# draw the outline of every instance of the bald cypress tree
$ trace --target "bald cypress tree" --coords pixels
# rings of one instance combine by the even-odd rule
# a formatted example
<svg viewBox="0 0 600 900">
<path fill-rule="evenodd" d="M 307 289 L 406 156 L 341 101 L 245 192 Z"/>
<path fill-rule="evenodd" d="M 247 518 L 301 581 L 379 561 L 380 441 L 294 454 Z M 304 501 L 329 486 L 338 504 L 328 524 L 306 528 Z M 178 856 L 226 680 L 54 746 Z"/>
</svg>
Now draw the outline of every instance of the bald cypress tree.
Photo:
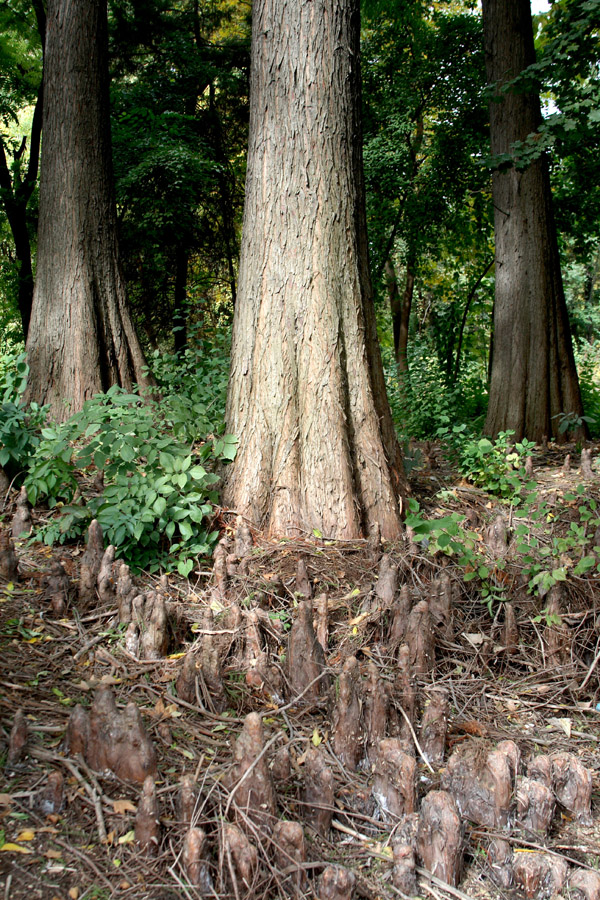
<svg viewBox="0 0 600 900">
<path fill-rule="evenodd" d="M 106 0 L 48 0 L 44 70 L 44 98 L 37 269 L 27 347 L 30 370 L 28 399 L 49 404 L 54 415 L 60 419 L 80 408 L 85 400 L 117 383 L 129 389 L 134 381 L 144 383 L 144 359 L 127 307 L 118 254 L 110 131 Z"/>
<path fill-rule="evenodd" d="M 583 413 L 562 280 L 547 160 L 541 156 L 522 170 L 514 166 L 493 172 L 493 194 L 495 225 L 496 273 L 493 352 L 488 412 L 485 431 L 492 435 L 511 428 L 518 440 L 525 436 L 532 440 L 559 435 L 560 413 Z M 490 103 L 490 131 L 492 156 L 508 153 L 515 142 L 525 140 L 541 123 L 539 96 L 535 92 L 502 88 L 536 60 L 529 0 L 483 0 L 483 17 L 487 79 L 495 88 L 495 95 Z"/>
<path fill-rule="evenodd" d="M 319 533 L 334 538 L 355 538 L 379 527 L 384 537 L 395 538 L 401 533 L 399 498 L 403 485 L 402 462 L 386 397 L 368 266 L 361 140 L 358 0 L 255 0 L 253 11 L 250 129 L 244 221 L 227 414 L 228 429 L 240 438 L 238 455 L 228 474 L 224 501 L 272 534 Z"/>
</svg>

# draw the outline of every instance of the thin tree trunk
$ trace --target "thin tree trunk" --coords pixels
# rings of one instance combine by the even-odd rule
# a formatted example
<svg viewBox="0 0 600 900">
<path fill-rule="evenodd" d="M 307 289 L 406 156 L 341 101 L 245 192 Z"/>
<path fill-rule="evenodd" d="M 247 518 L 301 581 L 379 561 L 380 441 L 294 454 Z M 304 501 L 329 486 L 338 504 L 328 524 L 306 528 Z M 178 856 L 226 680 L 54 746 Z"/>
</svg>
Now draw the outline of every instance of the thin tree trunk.
<svg viewBox="0 0 600 900">
<path fill-rule="evenodd" d="M 393 326 L 394 349 L 400 387 L 408 381 L 409 371 L 407 354 L 409 326 L 415 280 L 414 264 L 412 260 L 408 261 L 406 269 L 406 279 L 404 291 L 401 296 L 393 261 L 388 257 L 385 268 L 385 274 Z"/>
<path fill-rule="evenodd" d="M 21 181 L 16 177 L 12 178 L 6 157 L 4 147 L 0 139 L 0 191 L 15 246 L 15 254 L 19 264 L 18 277 L 18 306 L 22 324 L 24 340 L 27 340 L 31 315 L 34 285 L 31 254 L 31 240 L 27 218 L 27 208 L 37 181 L 42 122 L 43 100 L 43 81 L 39 88 L 33 116 L 29 145 L 29 160 L 25 176 Z M 44 40 L 45 19 L 43 17 L 40 22 L 42 45 Z M 24 139 L 16 159 L 24 153 L 26 148 L 26 139 Z"/>
<path fill-rule="evenodd" d="M 33 294 L 33 279 L 30 236 L 27 224 L 27 211 L 26 206 L 14 200 L 8 167 L 3 146 L 0 142 L 0 189 L 4 195 L 4 206 L 11 231 L 14 244 L 15 255 L 18 263 L 17 286 L 17 300 L 24 338 L 26 339 L 29 327 Z"/>
<path fill-rule="evenodd" d="M 460 361 L 465 328 L 470 307 L 484 278 L 491 268 L 494 263 L 493 257 L 479 275 L 468 294 L 462 316 L 458 334 L 458 341 L 455 360 L 454 371 L 454 381 L 458 379 L 460 368 Z"/>
<path fill-rule="evenodd" d="M 588 315 L 592 312 L 594 304 L 593 303 L 597 280 L 600 273 L 600 248 L 590 263 L 588 270 L 584 289 L 585 293 L 584 300 L 584 306 Z M 594 330 L 593 321 L 590 314 L 587 327 L 587 338 L 590 343 L 594 343 Z"/>
<path fill-rule="evenodd" d="M 174 327 L 174 349 L 177 354 L 183 354 L 187 344 L 187 293 L 188 265 L 189 261 L 187 250 L 181 246 L 176 247 L 175 266 L 174 309 L 173 321 Z"/>
<path fill-rule="evenodd" d="M 398 495 L 404 484 L 401 457 L 386 396 L 368 267 L 360 125 L 359 0 L 254 0 L 253 17 L 251 99 L 246 198 L 227 413 L 228 429 L 241 439 L 237 457 L 228 474 L 224 502 L 273 534 L 319 533 L 332 538 L 354 539 L 378 527 L 385 538 L 397 538 L 401 531 Z"/>
<path fill-rule="evenodd" d="M 583 413 L 562 282 L 547 162 L 542 156 L 522 171 L 514 167 L 493 173 L 493 200 L 495 209 L 496 279 L 493 352 L 488 413 L 484 431 L 492 435 L 511 428 L 517 438 L 539 440 L 545 435 L 558 437 L 559 413 Z M 529 0 L 483 0 L 483 20 L 488 81 L 496 86 L 496 95 L 490 105 L 491 150 L 493 155 L 509 152 L 513 144 L 536 130 L 541 121 L 539 98 L 536 94 L 511 90 L 501 94 L 501 85 L 507 83 L 535 60 L 535 53 Z"/>
<path fill-rule="evenodd" d="M 50 0 L 48 8 L 44 78 L 44 143 L 42 153 L 37 271 L 27 348 L 30 368 L 28 399 L 50 405 L 53 415 L 60 419 L 81 408 L 85 400 L 117 383 L 129 389 L 135 381 L 145 385 L 144 358 L 127 308 L 118 255 L 110 134 L 108 81 L 106 0 Z"/>
<path fill-rule="evenodd" d="M 209 96 L 211 119 L 212 144 L 218 166 L 218 178 L 223 236 L 225 247 L 225 253 L 232 303 L 235 308 L 237 294 L 235 267 L 235 259 L 238 255 L 233 208 L 234 204 L 233 193 L 230 187 L 230 181 L 232 177 L 230 163 L 225 149 L 223 131 L 220 117 L 216 104 L 216 97 L 215 84 L 211 83 Z"/>
</svg>

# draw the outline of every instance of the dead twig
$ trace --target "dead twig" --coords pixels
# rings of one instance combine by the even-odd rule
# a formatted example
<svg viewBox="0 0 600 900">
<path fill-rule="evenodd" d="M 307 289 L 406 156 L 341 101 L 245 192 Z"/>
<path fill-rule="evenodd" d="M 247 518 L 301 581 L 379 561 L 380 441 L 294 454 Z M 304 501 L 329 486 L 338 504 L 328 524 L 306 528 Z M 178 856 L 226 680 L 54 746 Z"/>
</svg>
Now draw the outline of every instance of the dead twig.
<svg viewBox="0 0 600 900">
<path fill-rule="evenodd" d="M 600 650 L 599 650 L 591 664 L 585 677 L 579 688 L 580 690 L 584 690 L 595 669 L 597 665 L 600 660 Z"/>
<path fill-rule="evenodd" d="M 435 771 L 425 756 L 423 752 L 411 722 L 408 716 L 401 705 L 396 708 L 398 708 L 402 714 L 408 726 L 416 748 L 422 760 L 433 775 Z"/>
</svg>

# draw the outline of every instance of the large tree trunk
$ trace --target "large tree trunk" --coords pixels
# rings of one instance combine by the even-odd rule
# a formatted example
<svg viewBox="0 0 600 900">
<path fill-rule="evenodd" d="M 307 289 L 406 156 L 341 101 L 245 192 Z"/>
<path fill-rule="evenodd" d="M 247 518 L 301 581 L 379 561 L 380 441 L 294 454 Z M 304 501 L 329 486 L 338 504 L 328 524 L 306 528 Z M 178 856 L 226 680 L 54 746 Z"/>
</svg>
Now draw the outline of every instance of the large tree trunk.
<svg viewBox="0 0 600 900">
<path fill-rule="evenodd" d="M 224 501 L 273 534 L 311 533 L 314 528 L 327 537 L 354 538 L 379 527 L 384 538 L 397 538 L 401 531 L 398 495 L 404 484 L 401 458 L 386 397 L 368 269 L 360 125 L 359 0 L 255 0 L 253 14 L 251 102 L 246 198 L 227 414 L 228 429 L 240 438 L 238 455 L 228 475 Z"/>
<path fill-rule="evenodd" d="M 485 430 L 491 436 L 508 429 L 514 430 L 516 438 L 540 439 L 544 436 L 558 435 L 559 413 L 582 413 L 582 407 L 562 282 L 547 162 L 543 156 L 521 171 L 513 167 L 493 174 L 493 199 L 495 211 L 496 287 L 494 321 L 494 343 L 488 413 Z M 488 80 L 496 86 L 496 95 L 490 105 L 491 150 L 493 155 L 509 152 L 512 145 L 536 131 L 541 120 L 538 94 L 510 90 L 502 95 L 500 88 L 536 60 L 529 0 L 483 0 L 483 17 L 486 61 Z"/>
<path fill-rule="evenodd" d="M 59 419 L 81 408 L 85 400 L 117 383 L 129 389 L 134 381 L 145 384 L 143 355 L 126 307 L 125 292 L 118 258 L 109 115 L 106 0 L 49 0 L 45 52 L 43 141 L 41 171 L 37 272 L 27 349 L 30 368 L 28 399 L 50 404 L 52 412 Z"/>
</svg>

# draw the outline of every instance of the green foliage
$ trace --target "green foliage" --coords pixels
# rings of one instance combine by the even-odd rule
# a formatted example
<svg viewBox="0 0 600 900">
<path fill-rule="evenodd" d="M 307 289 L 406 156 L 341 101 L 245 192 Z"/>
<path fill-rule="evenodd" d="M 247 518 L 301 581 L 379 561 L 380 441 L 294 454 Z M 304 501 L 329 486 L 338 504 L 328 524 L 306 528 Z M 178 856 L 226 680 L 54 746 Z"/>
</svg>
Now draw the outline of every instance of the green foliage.
<svg viewBox="0 0 600 900">
<path fill-rule="evenodd" d="M 467 479 L 487 492 L 518 504 L 521 492 L 526 483 L 525 466 L 526 459 L 535 447 L 535 443 L 525 439 L 512 445 L 513 431 L 500 432 L 494 441 L 485 437 L 477 438 L 469 435 L 466 424 L 451 426 L 449 421 L 444 421 L 437 431 L 437 435 L 451 450 L 452 454 L 458 461 L 459 470 Z"/>
<path fill-rule="evenodd" d="M 584 409 L 588 426 L 592 435 L 597 438 L 600 434 L 600 342 L 595 342 L 591 344 L 587 342 L 575 348 L 575 354 Z"/>
<path fill-rule="evenodd" d="M 197 307 L 231 301 L 235 288 L 237 248 L 243 196 L 248 97 L 249 33 L 248 11 L 224 0 L 200 0 L 195 4 L 149 0 L 140 5 L 120 0 L 112 0 L 109 17 L 112 78 L 113 149 L 117 202 L 120 212 L 120 236 L 126 282 L 134 312 L 145 323 L 150 341 L 165 339 L 188 298 Z"/>
<path fill-rule="evenodd" d="M 487 404 L 487 391 L 480 366 L 475 363 L 465 365 L 458 380 L 452 383 L 445 377 L 436 352 L 428 341 L 416 337 L 408 345 L 409 378 L 400 385 L 392 348 L 384 345 L 382 351 L 389 400 L 395 425 L 401 435 L 418 439 L 430 439 L 436 437 L 442 422 L 471 421 L 475 427 L 483 421 Z"/>
<path fill-rule="evenodd" d="M 585 497 L 586 487 L 580 483 L 575 491 L 567 492 L 555 507 L 551 507 L 534 492 L 530 493 L 521 509 L 514 510 L 514 516 L 518 523 L 515 529 L 516 552 L 528 578 L 530 590 L 544 596 L 556 583 L 565 581 L 570 577 L 580 577 L 594 570 L 600 572 L 600 564 L 591 551 L 598 554 L 599 548 L 590 546 L 593 537 L 600 524 L 596 501 Z M 556 527 L 568 514 L 573 517 L 566 532 L 559 533 Z"/>
<path fill-rule="evenodd" d="M 157 384 L 153 392 L 160 397 L 162 415 L 176 437 L 185 442 L 194 442 L 211 433 L 218 433 L 222 426 L 224 415 L 228 377 L 230 336 L 227 329 L 213 335 L 212 340 L 205 337 L 196 337 L 190 333 L 190 341 L 183 352 L 179 354 L 154 351 L 149 358 L 150 367 Z"/>
<path fill-rule="evenodd" d="M 236 439 L 229 435 L 207 441 L 197 446 L 176 439 L 162 414 L 161 403 L 115 387 L 87 402 L 82 410 L 62 425 L 44 429 L 41 442 L 25 482 L 31 503 L 45 497 L 52 507 L 65 500 L 71 503 L 63 508 L 63 515 L 40 534 L 47 543 L 64 540 L 83 530 L 92 517 L 98 519 L 109 542 L 135 567 L 154 571 L 174 560 L 180 573 L 188 576 L 198 556 L 208 554 L 217 534 L 208 532 L 204 523 L 217 499 L 215 487 L 219 477 L 211 470 L 217 462 L 235 457 Z M 75 475 L 96 468 L 104 473 L 104 488 L 100 497 L 88 496 L 85 509 L 72 504 L 77 484 Z"/>
<path fill-rule="evenodd" d="M 520 506 L 511 512 L 515 521 L 513 548 L 507 557 L 493 558 L 479 534 L 463 527 L 465 516 L 455 513 L 436 519 L 427 519 L 421 514 L 418 502 L 412 499 L 408 502 L 410 511 L 405 521 L 406 526 L 411 528 L 415 538 L 431 556 L 440 552 L 452 558 L 462 570 L 464 582 L 471 582 L 493 616 L 497 602 L 506 599 L 507 587 L 516 573 L 526 575 L 529 592 L 543 598 L 556 583 L 572 580 L 579 580 L 600 571 L 598 556 L 600 548 L 592 545 L 594 536 L 600 524 L 596 500 L 585 498 L 585 486 L 579 485 L 575 492 L 568 492 L 551 508 L 536 490 L 525 492 Z M 567 529 L 559 529 L 560 522 L 568 515 L 573 517 Z M 452 492 L 443 492 L 447 496 Z"/>
<path fill-rule="evenodd" d="M 597 423 L 595 417 L 580 414 L 575 411 L 567 413 L 563 412 L 554 417 L 559 419 L 559 434 L 563 435 L 568 432 L 576 431 L 582 429 L 586 424 L 589 428 Z"/>
<path fill-rule="evenodd" d="M 190 350 L 181 370 L 176 356 L 155 359 L 160 395 L 140 397 L 116 386 L 86 402 L 83 409 L 64 423 L 44 428 L 25 483 L 32 504 L 44 498 L 51 508 L 58 507 L 61 513 L 36 535 L 50 544 L 72 539 L 84 531 L 92 517 L 97 519 L 117 553 L 136 568 L 154 570 L 175 566 L 181 575 L 188 576 L 198 557 L 209 553 L 217 535 L 206 526 L 217 499 L 215 467 L 234 459 L 238 441 L 232 435 L 222 434 L 223 388 L 225 377 L 225 359 L 222 351 L 206 357 L 205 364 Z M 97 471 L 104 473 L 104 487 L 99 496 L 83 489 L 85 504 L 75 503 L 76 492 L 84 477 Z"/>
<path fill-rule="evenodd" d="M 0 407 L 0 466 L 7 468 L 11 475 L 26 469 L 40 442 L 40 431 L 46 417 L 46 409 L 34 404 L 26 406 L 21 399 L 27 383 L 28 368 L 25 353 L 8 352 L 0 356 L 0 395 L 2 399 Z"/>
<path fill-rule="evenodd" d="M 390 279 L 382 277 L 387 260 L 392 261 L 400 279 L 406 268 L 416 278 L 413 305 L 419 297 L 429 312 L 424 324 L 434 337 L 446 381 L 452 377 L 457 331 L 470 286 L 489 254 L 491 227 L 488 175 L 477 161 L 487 149 L 486 107 L 481 95 L 485 80 L 480 19 L 457 6 L 428 6 L 418 2 L 363 0 L 363 101 L 364 153 L 368 219 L 374 287 L 381 300 Z M 430 395 L 423 421 L 411 424 L 410 433 L 432 433 Z M 479 324 L 473 333 L 479 338 L 487 333 Z M 415 384 L 415 395 L 420 398 L 422 384 Z M 421 377 L 413 368 L 410 376 Z"/>
<path fill-rule="evenodd" d="M 598 26 L 600 11 L 600 0 L 564 0 L 552 4 L 549 13 L 536 19 L 539 29 L 536 44 L 537 60 L 503 88 L 504 92 L 529 92 L 549 95 L 553 98 L 552 112 L 545 116 L 536 132 L 524 140 L 516 142 L 509 153 L 490 160 L 491 166 L 526 168 L 531 162 L 549 149 L 555 149 L 561 155 L 567 155 L 575 148 L 594 139 L 600 117 L 600 88 L 598 84 L 598 52 L 600 48 L 600 33 Z"/>
<path fill-rule="evenodd" d="M 416 540 L 422 543 L 426 551 L 431 555 L 442 553 L 456 560 L 457 565 L 463 570 L 463 578 L 465 582 L 476 581 L 482 602 L 486 602 L 491 615 L 495 601 L 503 598 L 504 582 L 496 576 L 505 569 L 504 560 L 490 560 L 478 534 L 463 527 L 465 517 L 457 512 L 438 519 L 427 519 L 422 516 L 418 502 L 412 498 L 409 502 L 410 512 L 405 521 L 406 526 L 411 529 Z"/>
</svg>

